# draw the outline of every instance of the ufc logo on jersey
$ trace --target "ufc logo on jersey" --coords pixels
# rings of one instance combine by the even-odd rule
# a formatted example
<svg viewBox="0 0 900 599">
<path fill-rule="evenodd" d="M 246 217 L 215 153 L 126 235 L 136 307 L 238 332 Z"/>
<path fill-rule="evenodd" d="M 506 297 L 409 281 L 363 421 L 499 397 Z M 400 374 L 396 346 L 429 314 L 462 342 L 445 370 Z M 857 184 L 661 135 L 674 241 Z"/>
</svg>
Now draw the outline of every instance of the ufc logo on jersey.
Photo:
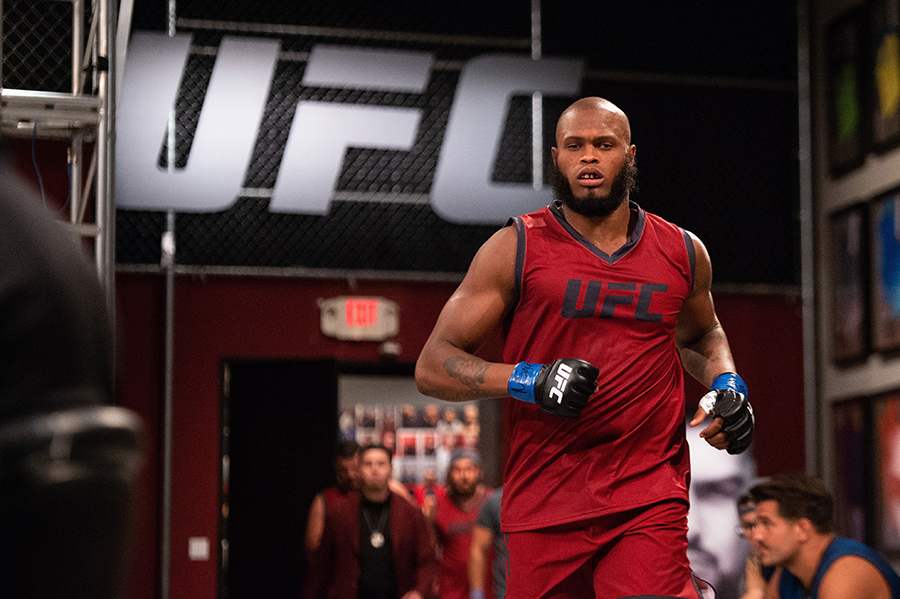
<svg viewBox="0 0 900 599">
<path fill-rule="evenodd" d="M 571 367 L 565 364 L 560 364 L 555 377 L 556 385 L 551 389 L 549 394 L 551 398 L 557 398 L 557 403 L 561 405 L 564 392 L 572 371 Z"/>
<path fill-rule="evenodd" d="M 668 284 L 649 283 L 585 281 L 578 279 L 569 279 L 566 288 L 561 313 L 562 317 L 572 319 L 597 317 L 607 319 L 631 316 L 636 320 L 648 322 L 661 322 L 663 317 L 661 313 L 650 312 L 651 304 L 654 294 L 668 292 Z M 583 287 L 586 287 L 583 301 L 578 306 Z"/>
<path fill-rule="evenodd" d="M 225 210 L 236 202 L 260 132 L 260 125 L 270 96 L 298 94 L 292 89 L 270 90 L 278 60 L 285 60 L 279 40 L 224 36 L 215 51 L 216 58 L 185 167 L 164 169 L 157 165 L 191 50 L 192 35 L 136 32 L 130 40 L 118 109 L 116 159 L 117 204 L 119 208 L 187 212 L 213 212 Z M 534 60 L 526 55 L 490 54 L 476 57 L 462 64 L 429 193 L 430 206 L 445 221 L 469 224 L 503 223 L 510 214 L 522 214 L 550 203 L 551 190 L 541 184 L 496 183 L 491 179 L 512 96 L 539 94 L 573 97 L 578 92 L 583 66 L 581 59 L 557 58 Z M 429 116 L 424 108 L 303 100 L 297 102 L 273 189 L 252 189 L 252 197 L 270 197 L 268 211 L 301 214 L 327 214 L 348 147 L 412 151 L 421 121 Z M 315 45 L 309 53 L 299 88 L 355 89 L 425 95 L 435 66 L 434 53 L 320 45 Z M 383 201 L 392 201 L 388 192 Z"/>
</svg>

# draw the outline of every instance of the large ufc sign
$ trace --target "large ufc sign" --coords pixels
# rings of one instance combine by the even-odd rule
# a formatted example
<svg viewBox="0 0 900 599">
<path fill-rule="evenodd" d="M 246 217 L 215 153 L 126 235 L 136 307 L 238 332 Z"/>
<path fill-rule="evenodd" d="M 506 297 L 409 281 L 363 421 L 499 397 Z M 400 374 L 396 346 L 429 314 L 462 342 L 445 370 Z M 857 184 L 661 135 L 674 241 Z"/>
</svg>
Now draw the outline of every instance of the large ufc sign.
<svg viewBox="0 0 900 599">
<path fill-rule="evenodd" d="M 280 49 L 280 41 L 255 38 L 225 37 L 221 41 L 185 168 L 165 170 L 157 164 L 190 51 L 190 34 L 135 33 L 129 46 L 118 113 L 116 151 L 116 194 L 118 208 L 186 212 L 213 212 L 228 209 L 237 199 L 254 149 Z M 583 67 L 581 59 L 533 59 L 521 55 L 493 54 L 476 57 L 462 67 L 430 190 L 430 205 L 445 221 L 488 225 L 548 204 L 551 192 L 525 184 L 496 183 L 490 179 L 511 96 L 536 93 L 566 96 L 577 95 Z M 269 205 L 270 212 L 326 215 L 347 147 L 410 150 L 423 117 L 422 109 L 300 100 L 295 111 Z M 431 53 L 317 45 L 312 50 L 300 85 L 417 93 L 425 91 L 435 59 Z"/>
</svg>

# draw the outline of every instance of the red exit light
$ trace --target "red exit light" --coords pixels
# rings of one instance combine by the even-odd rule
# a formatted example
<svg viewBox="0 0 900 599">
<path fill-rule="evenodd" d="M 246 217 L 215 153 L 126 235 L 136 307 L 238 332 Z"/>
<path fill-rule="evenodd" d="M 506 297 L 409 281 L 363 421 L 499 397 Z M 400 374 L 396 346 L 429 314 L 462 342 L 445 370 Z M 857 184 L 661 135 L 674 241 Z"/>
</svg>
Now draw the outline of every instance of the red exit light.
<svg viewBox="0 0 900 599">
<path fill-rule="evenodd" d="M 346 325 L 350 328 L 358 328 L 373 327 L 377 325 L 378 309 L 378 299 L 355 299 L 351 298 L 346 300 L 345 307 L 345 315 Z"/>
</svg>

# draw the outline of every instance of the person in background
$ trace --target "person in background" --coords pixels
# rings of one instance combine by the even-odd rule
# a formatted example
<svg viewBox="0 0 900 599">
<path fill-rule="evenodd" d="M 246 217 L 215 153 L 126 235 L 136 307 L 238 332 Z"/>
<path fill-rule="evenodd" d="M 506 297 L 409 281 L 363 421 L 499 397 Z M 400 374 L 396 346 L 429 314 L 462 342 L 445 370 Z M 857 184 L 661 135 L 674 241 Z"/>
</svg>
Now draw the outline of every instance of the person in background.
<svg viewBox="0 0 900 599">
<path fill-rule="evenodd" d="M 416 502 L 421 508 L 426 517 L 433 513 L 435 507 L 436 497 L 439 495 L 445 495 L 445 490 L 443 485 L 438 482 L 437 475 L 434 468 L 427 468 L 424 472 L 422 482 L 415 485 L 413 491 L 413 495 Z"/>
<path fill-rule="evenodd" d="M 315 496 L 309 508 L 305 538 L 305 545 L 308 559 L 310 559 L 320 544 L 325 522 L 325 516 L 327 512 L 334 510 L 337 503 L 344 501 L 349 493 L 359 488 L 359 454 L 360 448 L 359 444 L 351 440 L 341 440 L 335 445 L 333 463 L 335 478 L 335 484 L 323 490 Z"/>
<path fill-rule="evenodd" d="M 381 445 L 369 445 L 360 450 L 360 489 L 348 494 L 346 499 L 325 515 L 325 522 L 320 545 L 314 553 L 304 591 L 304 599 L 424 599 L 428 597 L 436 581 L 439 565 L 424 516 L 416 506 L 391 491 L 392 469 L 392 455 L 389 449 Z"/>
<path fill-rule="evenodd" d="M 445 407 L 441 418 L 436 427 L 439 434 L 458 436 L 462 433 L 464 426 L 463 422 L 459 419 L 456 409 L 452 407 Z"/>
<path fill-rule="evenodd" d="M 776 595 L 767 595 L 767 586 L 773 575 L 775 568 L 771 566 L 763 566 L 760 561 L 756 545 L 752 538 L 752 533 L 757 521 L 756 506 L 749 494 L 744 494 L 737 500 L 737 511 L 739 519 L 739 525 L 734 529 L 738 537 L 748 541 L 750 548 L 750 553 L 746 559 L 743 592 L 740 599 L 763 599 L 768 596 L 774 597 Z"/>
<path fill-rule="evenodd" d="M 471 550 L 468 564 L 469 586 L 469 599 L 485 599 L 491 595 L 485 590 L 490 587 L 485 585 L 485 571 L 490 563 L 493 576 L 493 599 L 505 599 L 506 591 L 506 569 L 508 562 L 508 554 L 501 530 L 501 508 L 502 486 L 492 493 L 479 512 L 473 532 Z M 490 559 L 492 552 L 494 557 Z"/>
<path fill-rule="evenodd" d="M 360 482 L 359 455 L 361 446 L 356 442 L 351 440 L 340 440 L 335 444 L 333 464 L 336 484 L 326 488 L 315 496 L 309 508 L 305 538 L 305 543 L 307 558 L 311 560 L 313 554 L 319 545 L 327 512 L 334 509 L 336 505 L 345 500 L 351 492 L 358 490 Z M 388 482 L 391 490 L 411 502 L 415 500 L 404 485 L 392 479 Z"/>
<path fill-rule="evenodd" d="M 469 599 L 468 563 L 471 549 L 473 529 L 480 510 L 492 492 L 481 483 L 482 477 L 481 458 L 477 451 L 469 448 L 455 448 L 452 453 L 446 483 L 446 495 L 435 495 L 436 505 L 430 519 L 441 558 L 439 582 L 439 599 Z M 486 580 L 490 581 L 489 572 Z"/>
<path fill-rule="evenodd" d="M 438 480 L 446 480 L 446 479 L 454 449 L 459 445 L 457 436 L 450 434 L 439 435 L 439 440 L 435 451 L 436 473 Z"/>
<path fill-rule="evenodd" d="M 751 537 L 763 565 L 780 567 L 771 578 L 779 599 L 900 599 L 900 578 L 887 561 L 871 548 L 857 541 L 838 536 L 833 531 L 833 498 L 821 480 L 803 473 L 782 474 L 753 487 L 749 493 L 756 506 L 756 520 Z"/>
</svg>

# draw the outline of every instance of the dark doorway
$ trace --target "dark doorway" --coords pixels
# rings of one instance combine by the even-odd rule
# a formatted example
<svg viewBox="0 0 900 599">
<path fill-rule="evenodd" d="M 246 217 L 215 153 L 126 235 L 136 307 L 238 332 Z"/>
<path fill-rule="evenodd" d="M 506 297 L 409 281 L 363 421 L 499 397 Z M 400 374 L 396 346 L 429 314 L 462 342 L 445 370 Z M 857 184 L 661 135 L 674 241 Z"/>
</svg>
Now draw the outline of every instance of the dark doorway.
<svg viewBox="0 0 900 599">
<path fill-rule="evenodd" d="M 337 369 L 334 361 L 282 361 L 230 360 L 223 364 L 222 433 L 222 511 L 220 517 L 220 537 L 223 542 L 219 581 L 221 599 L 295 598 L 301 595 L 307 568 L 303 541 L 308 509 L 315 494 L 333 482 L 332 453 L 337 434 Z"/>
</svg>

